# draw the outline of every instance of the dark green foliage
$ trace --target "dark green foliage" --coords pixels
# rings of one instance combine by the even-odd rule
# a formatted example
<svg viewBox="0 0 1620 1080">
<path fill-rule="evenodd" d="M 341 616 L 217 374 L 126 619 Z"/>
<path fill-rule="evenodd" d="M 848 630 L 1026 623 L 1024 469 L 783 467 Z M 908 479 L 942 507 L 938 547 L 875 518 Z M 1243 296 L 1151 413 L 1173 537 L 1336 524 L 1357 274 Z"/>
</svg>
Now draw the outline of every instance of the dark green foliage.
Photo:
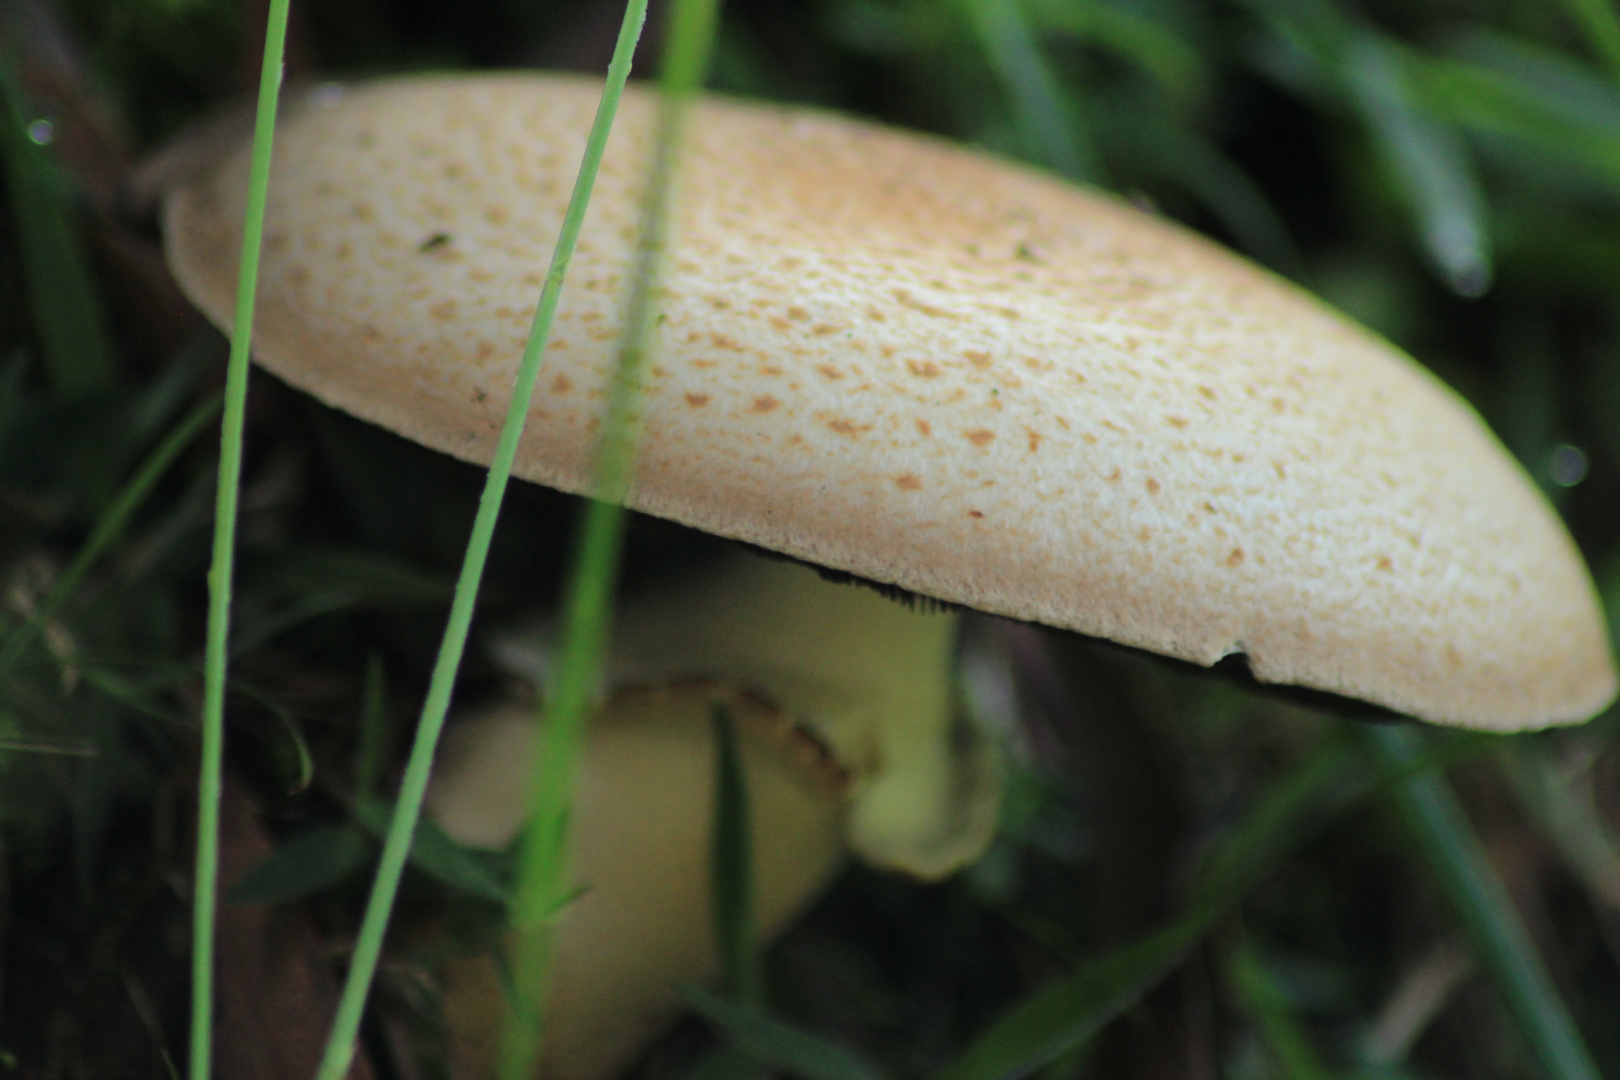
<svg viewBox="0 0 1620 1080">
<path fill-rule="evenodd" d="M 252 868 L 231 887 L 228 898 L 237 903 L 279 903 L 302 898 L 325 890 L 353 876 L 372 861 L 375 849 L 361 830 L 347 825 L 322 825 L 310 829 L 281 844 L 272 856 Z"/>
<path fill-rule="evenodd" d="M 696 988 L 687 988 L 684 993 L 688 1001 L 703 1017 L 722 1031 L 741 1049 L 761 1062 L 803 1080 L 884 1080 L 883 1075 L 843 1049 L 757 1012 L 744 1005 L 721 998 Z"/>
<path fill-rule="evenodd" d="M 1187 673 L 986 621 L 970 629 L 966 669 L 999 671 L 1021 739 L 1003 834 L 979 865 L 929 888 L 855 869 L 767 955 L 750 1004 L 693 994 L 699 1016 L 650 1053 L 637 1075 L 756 1078 L 766 1066 L 816 1080 L 1132 1077 L 1521 1076 L 1552 1060 L 1620 1076 L 1620 718 L 1518 740 L 1444 734 L 1379 776 L 1336 720 Z M 1607 0 L 1368 0 L 735 0 L 723 11 L 712 83 L 726 91 L 832 106 L 969 141 L 1104 186 L 1227 242 L 1399 342 L 1472 401 L 1564 513 L 1612 612 L 1620 611 L 1620 29 Z M 124 196 L 129 162 L 182 125 L 251 88 L 264 9 L 220 0 L 21 0 L 0 10 L 0 669 L 0 932 L 0 1058 L 26 1076 L 164 1076 L 185 1035 L 185 905 L 217 390 L 224 346 L 162 288 L 152 213 Z M 268 831 L 225 896 L 268 903 L 321 941 L 313 961 L 340 975 L 476 503 L 481 475 L 257 379 L 251 395 L 229 706 L 229 788 L 254 802 Z M 295 1 L 291 77 L 533 62 L 601 70 L 619 12 L 575 0 Z M 441 1065 L 432 966 L 457 949 L 489 950 L 512 881 L 509 856 L 467 851 L 427 825 L 420 829 L 364 1046 L 384 1076 L 412 1076 L 411 1050 Z M 1357 1047 L 1432 951 L 1507 902 L 1466 898 L 1441 855 L 1472 849 L 1471 830 L 1505 885 L 1551 978 L 1518 979 L 1483 950 L 1472 974 L 1422 1016 L 1406 1059 L 1365 1064 Z M 508 692 L 479 635 L 556 604 L 577 505 L 525 485 L 508 494 L 456 703 L 470 706 Z M 719 788 L 716 892 L 734 987 L 754 960 L 746 918 L 740 787 Z M 633 588 L 711 557 L 712 545 L 667 525 L 632 519 L 625 581 Z M 1412 805 L 1413 784 L 1451 808 L 1415 833 L 1380 816 Z M 1546 1009 L 1566 1008 L 1586 1051 L 1533 1034 Z M 1435 784 L 1442 771 L 1455 784 L 1465 818 Z"/>
</svg>

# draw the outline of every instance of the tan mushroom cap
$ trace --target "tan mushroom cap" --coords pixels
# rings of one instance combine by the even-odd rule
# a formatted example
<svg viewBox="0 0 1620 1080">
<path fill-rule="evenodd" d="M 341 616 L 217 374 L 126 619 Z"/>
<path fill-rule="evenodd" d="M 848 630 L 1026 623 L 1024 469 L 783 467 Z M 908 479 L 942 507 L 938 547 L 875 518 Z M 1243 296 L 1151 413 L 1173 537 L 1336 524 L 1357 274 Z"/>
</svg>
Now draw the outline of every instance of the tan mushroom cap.
<svg viewBox="0 0 1620 1080">
<path fill-rule="evenodd" d="M 1243 651 L 1258 678 L 1350 695 L 1428 719 L 1506 730 L 1584 719 L 1614 697 L 1616 674 L 1593 586 L 1572 542 L 1545 501 L 1464 402 L 1405 356 L 1302 292 L 1179 228 L 1040 174 L 939 142 L 805 110 L 707 100 L 693 117 L 645 404 L 645 435 L 633 508 L 974 608 L 1064 627 L 1203 664 Z M 256 349 L 261 364 L 327 402 L 470 461 L 488 460 L 601 83 L 527 74 L 407 79 L 316 91 L 288 110 L 276 153 Z M 628 278 L 654 100 L 627 93 L 557 321 L 516 471 L 569 492 L 583 490 Z M 245 146 L 171 195 L 165 211 L 169 258 L 184 289 L 222 326 L 230 321 L 248 154 Z"/>
</svg>

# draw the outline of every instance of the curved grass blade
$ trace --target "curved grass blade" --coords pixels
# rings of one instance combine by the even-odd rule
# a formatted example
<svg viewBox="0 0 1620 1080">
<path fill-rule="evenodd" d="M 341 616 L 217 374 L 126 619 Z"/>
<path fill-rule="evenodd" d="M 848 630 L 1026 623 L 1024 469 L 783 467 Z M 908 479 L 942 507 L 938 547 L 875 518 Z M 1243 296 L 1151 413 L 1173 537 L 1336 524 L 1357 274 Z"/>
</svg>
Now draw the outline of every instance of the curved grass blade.
<svg viewBox="0 0 1620 1080">
<path fill-rule="evenodd" d="M 1107 109 L 1111 119 L 1107 131 L 1110 144 L 1143 158 L 1148 166 L 1204 204 L 1221 222 L 1241 248 L 1273 270 L 1299 281 L 1304 277 L 1304 261 L 1280 215 L 1259 186 L 1234 161 L 1204 135 L 1176 121 L 1160 109 L 1122 102 Z"/>
<path fill-rule="evenodd" d="M 236 525 L 249 362 L 259 263 L 290 0 L 270 0 L 252 145 L 232 340 L 226 374 L 206 638 L 198 806 L 198 828 L 194 891 L 192 1011 L 189 1074 L 192 1080 L 206 1080 L 211 1073 L 214 933 L 218 870 L 219 809 L 222 782 L 223 718 Z"/>
<path fill-rule="evenodd" d="M 219 409 L 220 400 L 213 397 L 197 406 L 174 427 L 138 468 L 99 517 L 86 540 L 37 606 L 29 620 L 14 629 L 0 646 L 0 673 L 13 666 L 27 647 L 74 593 L 89 570 L 121 533 L 130 518 L 141 506 L 174 461 Z"/>
<path fill-rule="evenodd" d="M 1518 913 L 1442 774 L 1427 768 L 1390 786 L 1390 793 L 1440 888 L 1446 895 L 1510 1014 L 1519 1024 L 1543 1072 L 1554 1080 L 1599 1080 L 1599 1074 L 1571 1016 L 1565 1008 Z M 1410 726 L 1366 725 L 1361 736 L 1372 756 L 1386 770 L 1406 770 L 1423 751 L 1424 739 Z"/>
<path fill-rule="evenodd" d="M 1048 164 L 1065 176 L 1080 181 L 1101 182 L 1102 169 L 1067 98 L 1060 87 L 1019 6 L 1019 0 L 972 0 L 970 14 L 985 56 L 1011 99 L 1014 116 Z"/>
<path fill-rule="evenodd" d="M 1186 953 L 1305 835 L 1348 808 L 1371 788 L 1345 739 L 1330 742 L 1293 769 L 1217 845 L 1205 862 L 1188 910 L 1174 923 L 1082 967 L 1072 974 L 1034 992 L 998 1020 L 953 1062 L 936 1074 L 934 1080 L 1006 1080 L 1027 1075 L 1085 1043 L 1172 972 Z"/>
<path fill-rule="evenodd" d="M 1333 1074 L 1323 1063 L 1285 995 L 1247 942 L 1240 941 L 1225 957 L 1225 974 L 1242 1009 L 1249 1015 L 1287 1080 L 1333 1080 Z"/>
<path fill-rule="evenodd" d="M 768 1080 L 771 1075 L 770 1068 L 732 1042 L 727 1042 L 717 1047 L 691 1067 L 683 1076 L 681 1080 Z"/>
<path fill-rule="evenodd" d="M 512 896 L 508 881 L 508 857 L 503 853 L 464 847 L 450 837 L 430 818 L 418 822 L 408 855 L 408 862 L 420 872 L 448 886 L 499 904 L 509 904 Z M 356 804 L 354 813 L 355 821 L 368 833 L 379 840 L 386 840 L 397 810 L 384 800 Z"/>
<path fill-rule="evenodd" d="M 1189 104 L 1204 97 L 1214 78 L 1203 55 L 1194 46 L 1147 15 L 1126 6 L 1095 0 L 1033 0 L 1028 8 L 1032 23 L 1041 29 L 1055 30 L 1109 51 L 1143 69 L 1176 101 Z"/>
<path fill-rule="evenodd" d="M 734 1000 L 757 1007 L 762 1001 L 762 984 L 755 941 L 753 864 L 748 788 L 733 721 L 724 703 L 715 702 L 711 709 L 716 751 L 714 824 L 711 845 L 711 898 L 714 926 L 726 992 Z"/>
<path fill-rule="evenodd" d="M 351 824 L 315 826 L 277 845 L 271 853 L 253 866 L 228 890 L 227 897 L 233 903 L 281 903 L 309 896 L 333 886 L 359 871 L 373 856 L 376 847 L 361 830 Z"/>
<path fill-rule="evenodd" d="M 1025 998 L 936 1076 L 933 1080 L 1005 1080 L 1025 1076 L 1087 1041 L 1149 991 L 1178 965 L 1184 955 L 1203 935 L 1218 912 L 1201 908 L 1174 924 L 1081 968 L 1078 972 Z"/>
<path fill-rule="evenodd" d="M 1567 865 L 1601 903 L 1620 911 L 1620 842 L 1605 819 L 1596 799 L 1590 765 L 1577 776 L 1567 776 L 1540 740 L 1521 739 L 1498 755 L 1496 763 L 1507 777 L 1520 800 L 1545 837 L 1552 841 Z"/>
<path fill-rule="evenodd" d="M 1476 30 L 1454 40 L 1454 56 L 1421 57 L 1411 66 L 1415 90 L 1438 111 L 1470 130 L 1523 145 L 1526 151 L 1559 166 L 1588 171 L 1612 187 L 1620 173 L 1620 91 L 1596 73 L 1551 50 L 1537 48 L 1515 39 Z"/>
<path fill-rule="evenodd" d="M 48 120 L 30 121 L 22 112 L 25 98 L 4 56 L 0 56 L 0 153 L 15 223 L 17 244 L 27 285 L 33 324 L 52 391 L 61 399 L 77 398 L 109 388 L 115 379 L 112 343 L 88 257 L 75 227 L 70 187 L 45 150 L 53 130 Z"/>
<path fill-rule="evenodd" d="M 1620 133 L 1620 85 L 1604 77 L 1603 73 L 1561 51 L 1514 35 L 1497 32 L 1481 27 L 1472 27 L 1448 38 L 1448 51 L 1455 59 L 1475 65 L 1482 73 L 1498 76 L 1527 100 L 1537 102 L 1552 119 L 1612 136 Z"/>
<path fill-rule="evenodd" d="M 1413 100 L 1398 58 L 1392 47 L 1366 33 L 1349 43 L 1344 58 L 1346 83 L 1351 99 L 1364 118 L 1388 170 L 1417 223 L 1425 249 L 1455 291 L 1464 296 L 1480 296 L 1489 288 L 1492 272 L 1490 241 L 1485 221 L 1485 202 L 1467 149 L 1453 130 L 1420 108 Z"/>
<path fill-rule="evenodd" d="M 1585 36 L 1593 50 L 1604 63 L 1613 78 L 1620 82 L 1620 19 L 1612 5 L 1612 0 L 1564 0 L 1564 5 L 1573 20 Z"/>
<path fill-rule="evenodd" d="M 543 1009 L 551 955 L 550 924 L 571 893 L 567 873 L 568 816 L 572 805 L 579 748 L 587 711 L 598 686 L 607 641 L 624 528 L 622 502 L 631 482 L 637 441 L 641 375 L 656 319 L 657 284 L 668 222 L 670 196 L 689 100 L 702 85 L 714 39 L 719 0 L 676 0 L 660 73 L 660 106 L 637 249 L 637 263 L 596 457 L 594 494 L 581 524 L 564 605 L 563 628 L 555 675 L 543 704 L 544 719 L 533 781 L 535 807 L 521 842 L 512 926 L 519 933 L 513 966 L 515 990 L 504 1026 L 498 1073 L 506 1080 L 527 1080 L 540 1053 Z"/>
<path fill-rule="evenodd" d="M 432 764 L 470 628 L 477 593 L 554 316 L 585 214 L 645 15 L 645 0 L 633 0 L 628 4 L 603 91 L 537 306 L 501 434 L 486 480 L 426 698 L 332 1031 L 317 1077 L 321 1080 L 338 1080 L 348 1072 L 365 1003 L 380 954 L 395 895 L 411 850 Z"/>
<path fill-rule="evenodd" d="M 772 1067 L 802 1080 L 886 1080 L 881 1072 L 844 1049 L 745 1006 L 689 986 L 682 992 L 688 1004 L 747 1054 Z"/>
</svg>

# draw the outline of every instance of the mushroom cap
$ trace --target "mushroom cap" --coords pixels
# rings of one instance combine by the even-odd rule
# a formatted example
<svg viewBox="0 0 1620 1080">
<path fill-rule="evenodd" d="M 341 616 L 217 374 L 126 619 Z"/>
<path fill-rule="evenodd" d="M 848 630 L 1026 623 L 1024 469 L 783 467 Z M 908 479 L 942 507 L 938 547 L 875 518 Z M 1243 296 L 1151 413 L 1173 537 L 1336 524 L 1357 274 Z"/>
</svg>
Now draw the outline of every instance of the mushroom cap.
<svg viewBox="0 0 1620 1080">
<path fill-rule="evenodd" d="M 1425 719 L 1507 731 L 1585 719 L 1615 696 L 1615 666 L 1594 588 L 1573 543 L 1544 499 L 1460 397 L 1396 349 L 1294 287 L 1181 228 L 1037 172 L 929 139 L 807 110 L 709 99 L 696 106 L 686 144 L 641 417 L 645 427 L 630 507 L 926 595 L 1206 664 L 1243 652 L 1257 678 L 1356 697 Z M 276 147 L 255 346 L 261 364 L 326 402 L 469 461 L 488 461 L 601 85 L 586 78 L 514 74 L 401 79 L 311 92 L 287 111 Z M 564 294 L 516 467 L 518 475 L 572 492 L 586 491 L 607 375 L 620 331 L 656 102 L 650 92 L 626 93 Z M 182 287 L 221 326 L 231 321 L 249 150 L 243 145 L 171 192 L 164 211 L 169 260 Z"/>
</svg>

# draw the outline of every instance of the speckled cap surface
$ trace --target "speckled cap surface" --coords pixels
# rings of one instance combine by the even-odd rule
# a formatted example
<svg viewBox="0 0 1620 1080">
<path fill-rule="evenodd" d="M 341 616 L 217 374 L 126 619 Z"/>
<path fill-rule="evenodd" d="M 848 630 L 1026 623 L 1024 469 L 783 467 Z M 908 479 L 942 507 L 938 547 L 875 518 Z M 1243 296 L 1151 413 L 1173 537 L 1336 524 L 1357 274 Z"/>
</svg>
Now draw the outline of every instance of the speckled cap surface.
<svg viewBox="0 0 1620 1080">
<path fill-rule="evenodd" d="M 975 608 L 1079 631 L 1203 664 L 1243 651 L 1258 678 L 1354 696 L 1430 720 L 1509 730 L 1584 719 L 1611 700 L 1617 683 L 1606 632 L 1588 572 L 1555 514 L 1471 409 L 1414 362 L 1305 294 L 1180 228 L 1037 173 L 938 142 L 806 110 L 706 101 L 692 119 L 648 380 L 635 509 Z M 316 90 L 289 104 L 275 154 L 255 353 L 261 364 L 324 401 L 466 460 L 489 460 L 601 82 L 527 74 L 409 79 Z M 516 468 L 523 478 L 583 491 L 628 282 L 654 99 L 627 93 L 563 298 Z M 183 288 L 221 326 L 230 322 L 249 151 L 245 145 L 172 192 L 164 209 L 169 260 Z"/>
</svg>

